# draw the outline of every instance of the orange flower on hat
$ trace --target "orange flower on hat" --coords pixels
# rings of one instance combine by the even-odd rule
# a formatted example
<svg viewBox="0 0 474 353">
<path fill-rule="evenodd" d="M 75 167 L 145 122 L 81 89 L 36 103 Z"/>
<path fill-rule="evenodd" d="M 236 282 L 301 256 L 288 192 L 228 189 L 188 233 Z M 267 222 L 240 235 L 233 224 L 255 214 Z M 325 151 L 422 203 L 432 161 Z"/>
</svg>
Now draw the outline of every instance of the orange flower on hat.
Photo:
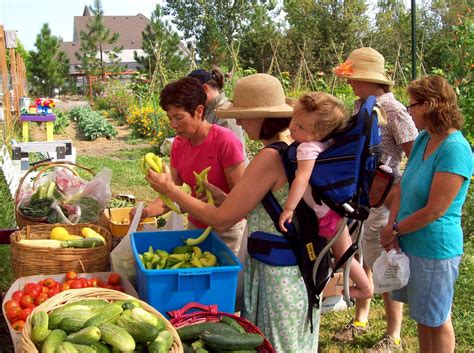
<svg viewBox="0 0 474 353">
<path fill-rule="evenodd" d="M 347 60 L 347 61 L 334 68 L 334 73 L 338 76 L 352 76 L 354 73 L 353 63 L 351 61 Z"/>
</svg>

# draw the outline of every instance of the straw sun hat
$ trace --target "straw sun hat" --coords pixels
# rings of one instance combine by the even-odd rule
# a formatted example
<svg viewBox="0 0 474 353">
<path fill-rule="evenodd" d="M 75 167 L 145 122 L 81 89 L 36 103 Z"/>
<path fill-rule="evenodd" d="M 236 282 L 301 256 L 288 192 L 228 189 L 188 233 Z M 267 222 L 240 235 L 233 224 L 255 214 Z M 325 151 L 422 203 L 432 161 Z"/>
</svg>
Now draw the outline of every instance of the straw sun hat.
<svg viewBox="0 0 474 353">
<path fill-rule="evenodd" d="M 289 98 L 285 98 L 284 92 L 281 84 L 279 80 L 271 75 L 259 73 L 242 78 L 238 80 L 234 89 L 233 98 L 233 102 L 225 109 L 219 109 L 215 111 L 218 118 L 225 119 L 231 118 L 235 119 L 268 118 L 290 118 L 292 114 L 293 110 L 291 105 L 294 101 Z"/>
<path fill-rule="evenodd" d="M 379 52 L 372 48 L 368 47 L 363 47 L 352 51 L 348 58 L 345 62 L 334 68 L 334 73 L 339 77 L 356 81 L 370 82 L 375 83 L 384 84 L 392 86 L 395 83 L 387 77 L 385 73 L 384 62 L 384 57 Z"/>
</svg>

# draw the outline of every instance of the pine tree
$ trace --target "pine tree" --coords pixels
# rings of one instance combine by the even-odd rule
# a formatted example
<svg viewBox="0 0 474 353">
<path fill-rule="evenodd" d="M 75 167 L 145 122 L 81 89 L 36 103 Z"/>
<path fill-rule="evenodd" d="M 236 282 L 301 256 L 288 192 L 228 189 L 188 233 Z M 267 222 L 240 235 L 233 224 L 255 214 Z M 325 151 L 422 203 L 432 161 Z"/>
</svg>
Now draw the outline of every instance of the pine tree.
<svg viewBox="0 0 474 353">
<path fill-rule="evenodd" d="M 155 9 L 152 14 L 150 22 L 142 33 L 142 48 L 145 55 L 139 55 L 135 51 L 134 56 L 140 67 L 140 71 L 144 72 L 150 80 L 156 72 L 160 78 L 162 84 L 165 84 L 169 78 L 169 75 L 180 75 L 186 69 L 189 64 L 185 54 L 181 52 L 179 48 L 180 40 L 178 34 L 173 31 L 167 22 L 162 19 L 162 8 L 157 4 Z"/>
<path fill-rule="evenodd" d="M 66 84 L 68 77 L 69 61 L 65 53 L 60 50 L 60 39 L 52 35 L 48 24 L 44 23 L 40 32 L 37 36 L 35 43 L 36 51 L 29 51 L 30 56 L 27 65 L 28 79 L 32 86 L 36 94 L 44 96 L 51 96 L 54 88 L 60 88 Z"/>
<path fill-rule="evenodd" d="M 107 54 L 107 71 L 116 72 L 120 71 L 120 61 L 119 54 L 123 47 L 113 47 L 110 50 L 105 48 L 112 45 L 118 41 L 119 37 L 118 33 L 112 33 L 103 23 L 103 12 L 101 0 L 94 0 L 94 7 L 91 6 L 90 9 L 92 16 L 87 26 L 87 32 L 83 31 L 80 32 L 81 45 L 79 50 L 76 54 L 77 59 L 81 61 L 83 69 L 86 75 L 100 75 L 103 81 L 105 76 L 105 62 L 104 55 Z"/>
</svg>

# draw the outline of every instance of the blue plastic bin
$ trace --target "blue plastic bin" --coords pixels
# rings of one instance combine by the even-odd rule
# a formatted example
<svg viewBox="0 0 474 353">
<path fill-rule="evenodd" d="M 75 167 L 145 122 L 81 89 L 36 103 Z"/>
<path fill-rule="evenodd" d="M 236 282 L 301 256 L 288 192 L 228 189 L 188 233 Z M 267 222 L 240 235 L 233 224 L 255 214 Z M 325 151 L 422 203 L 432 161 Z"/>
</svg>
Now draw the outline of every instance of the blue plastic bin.
<svg viewBox="0 0 474 353">
<path fill-rule="evenodd" d="M 213 231 L 209 236 L 199 247 L 204 251 L 210 251 L 217 257 L 219 266 L 206 268 L 146 270 L 138 256 L 149 249 L 150 244 L 154 250 L 160 249 L 170 252 L 177 246 L 183 245 L 182 237 L 186 239 L 191 237 L 195 238 L 201 234 L 203 230 L 187 230 L 181 231 L 138 232 L 131 234 L 131 241 L 135 260 L 137 288 L 140 298 L 148 303 L 166 316 L 166 312 L 179 309 L 189 302 L 196 302 L 207 305 L 217 304 L 221 311 L 233 313 L 235 308 L 236 292 L 239 272 L 242 268 L 240 261 L 217 235 Z"/>
</svg>

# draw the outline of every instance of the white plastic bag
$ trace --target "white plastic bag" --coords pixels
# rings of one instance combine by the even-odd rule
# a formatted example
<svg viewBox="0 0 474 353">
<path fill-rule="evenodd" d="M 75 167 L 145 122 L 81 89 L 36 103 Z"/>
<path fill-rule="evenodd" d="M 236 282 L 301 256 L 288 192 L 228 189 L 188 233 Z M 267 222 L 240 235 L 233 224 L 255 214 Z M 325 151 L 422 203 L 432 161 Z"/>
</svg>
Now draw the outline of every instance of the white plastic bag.
<svg viewBox="0 0 474 353">
<path fill-rule="evenodd" d="M 139 224 L 143 208 L 143 202 L 137 202 L 136 212 L 132 221 L 129 229 L 126 235 L 122 238 L 120 242 L 112 251 L 110 255 L 111 268 L 113 272 L 117 272 L 128 279 L 132 284 L 135 284 L 136 271 L 135 266 L 135 261 L 131 245 L 131 233 L 135 232 Z"/>
<path fill-rule="evenodd" d="M 380 256 L 375 260 L 373 267 L 373 272 L 374 292 L 377 294 L 388 292 L 399 289 L 407 285 L 410 275 L 409 259 L 403 252 L 397 253 L 395 249 L 393 249 L 388 252 L 382 251 Z"/>
<path fill-rule="evenodd" d="M 183 230 L 185 229 L 183 221 L 183 216 L 173 211 L 172 210 L 168 216 L 165 226 L 162 227 L 162 230 Z"/>
</svg>

